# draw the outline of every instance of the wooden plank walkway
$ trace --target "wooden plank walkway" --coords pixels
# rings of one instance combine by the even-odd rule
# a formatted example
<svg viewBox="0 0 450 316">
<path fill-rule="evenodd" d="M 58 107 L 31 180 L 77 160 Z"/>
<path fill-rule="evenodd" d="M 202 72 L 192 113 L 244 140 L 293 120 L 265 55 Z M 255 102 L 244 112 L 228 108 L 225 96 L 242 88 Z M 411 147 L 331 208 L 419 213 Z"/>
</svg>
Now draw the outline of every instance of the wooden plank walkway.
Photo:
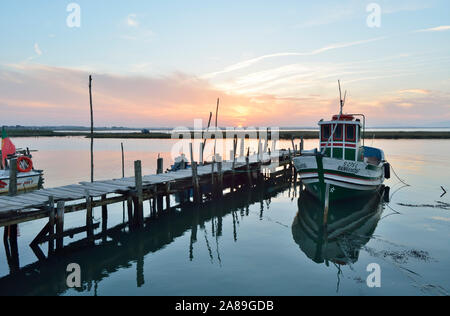
<svg viewBox="0 0 450 316">
<path fill-rule="evenodd" d="M 23 211 L 31 209 L 42 209 L 47 205 L 49 197 L 53 197 L 55 203 L 62 201 L 68 201 L 85 200 L 87 196 L 92 197 L 100 197 L 109 194 L 129 194 L 130 191 L 136 190 L 136 184 L 135 177 L 124 178 L 91 182 L 82 182 L 75 184 L 52 188 L 38 190 L 15 196 L 0 196 L 0 217 L 8 216 L 8 214 L 17 214 Z M 144 190 L 156 185 L 160 185 L 181 180 L 189 180 L 193 178 L 193 173 L 191 169 L 185 169 L 181 170 L 160 174 L 144 175 L 142 178 L 142 186 Z M 286 156 L 287 151 L 280 151 L 276 156 L 265 153 L 259 157 L 255 154 L 248 157 L 250 167 L 260 163 L 266 164 Z M 197 173 L 200 178 L 212 174 L 212 169 L 211 164 L 198 166 Z M 222 174 L 229 173 L 233 171 L 233 161 L 222 161 Z M 235 160 L 234 167 L 235 171 L 246 167 L 246 162 L 245 157 L 240 157 Z M 214 169 L 215 175 L 218 171 L 217 162 Z"/>
</svg>

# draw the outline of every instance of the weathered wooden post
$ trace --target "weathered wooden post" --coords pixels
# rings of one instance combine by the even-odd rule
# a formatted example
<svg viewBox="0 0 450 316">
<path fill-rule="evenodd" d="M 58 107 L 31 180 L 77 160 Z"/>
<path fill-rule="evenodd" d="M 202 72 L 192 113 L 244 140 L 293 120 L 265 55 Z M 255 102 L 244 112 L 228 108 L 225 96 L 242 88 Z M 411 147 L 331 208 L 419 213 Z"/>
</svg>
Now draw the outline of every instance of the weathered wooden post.
<svg viewBox="0 0 450 316">
<path fill-rule="evenodd" d="M 216 162 L 214 157 L 211 164 L 211 182 L 212 192 L 214 193 L 216 189 L 216 183 L 215 170 L 215 166 Z"/>
<path fill-rule="evenodd" d="M 161 158 L 158 154 L 157 165 L 157 174 L 162 174 L 163 172 L 163 158 Z"/>
<path fill-rule="evenodd" d="M 223 174 L 222 165 L 222 161 L 219 161 L 218 164 L 218 185 L 217 192 L 219 197 L 223 195 Z"/>
<path fill-rule="evenodd" d="M 193 182 L 194 192 L 194 203 L 200 203 L 200 192 L 198 175 L 197 170 L 197 162 L 193 162 L 191 163 L 192 173 Z"/>
<path fill-rule="evenodd" d="M 125 176 L 124 167 L 124 150 L 123 143 L 121 143 L 121 154 L 122 170 L 122 178 L 126 177 Z"/>
<path fill-rule="evenodd" d="M 202 142 L 198 145 L 200 145 L 199 154 L 199 165 L 202 166 L 203 166 L 204 162 L 203 154 L 204 150 L 203 146 L 204 146 Z"/>
<path fill-rule="evenodd" d="M 133 203 L 132 198 L 133 197 L 129 196 L 127 198 L 127 203 L 128 221 L 129 227 L 132 228 L 134 227 L 134 220 L 133 207 Z"/>
<path fill-rule="evenodd" d="M 231 191 L 234 191 L 235 189 L 235 168 L 236 160 L 237 142 L 237 138 L 236 135 L 233 141 L 233 156 L 232 161 L 233 159 L 232 168 L 232 182 Z"/>
<path fill-rule="evenodd" d="M 106 234 L 107 228 L 108 216 L 107 205 L 105 201 L 107 197 L 107 195 L 106 194 L 101 197 L 103 203 L 105 203 L 106 204 L 102 205 L 102 231 L 103 235 L 102 237 L 102 241 L 105 242 L 107 241 L 107 238 Z"/>
<path fill-rule="evenodd" d="M 90 148 L 91 168 L 91 182 L 95 181 L 94 180 L 94 167 L 93 148 L 93 143 L 94 137 L 93 132 L 94 128 L 93 115 L 92 94 L 92 77 L 90 74 L 89 79 L 89 87 L 90 107 L 90 111 L 91 131 L 90 135 L 91 139 Z"/>
<path fill-rule="evenodd" d="M 137 225 L 140 227 L 144 226 L 143 225 L 143 197 L 142 176 L 142 169 L 141 162 L 142 161 L 138 160 L 134 162 L 135 176 L 135 185 L 137 202 L 135 215 L 137 218 Z"/>
<path fill-rule="evenodd" d="M 167 182 L 166 185 L 166 209 L 169 210 L 170 208 L 170 182 Z"/>
<path fill-rule="evenodd" d="M 49 196 L 48 202 L 49 222 L 49 232 L 48 251 L 48 252 L 49 257 L 54 251 L 54 238 L 55 218 L 54 200 L 54 196 Z"/>
<path fill-rule="evenodd" d="M 246 169 L 247 173 L 248 181 L 249 186 L 252 186 L 252 176 L 250 168 L 249 159 L 249 154 L 250 148 L 248 148 L 247 155 L 245 161 L 246 159 Z"/>
<path fill-rule="evenodd" d="M 153 216 L 156 216 L 157 214 L 156 203 L 157 189 L 156 185 L 153 185 L 152 188 L 152 199 L 151 197 L 152 203 L 152 207 L 151 211 Z"/>
<path fill-rule="evenodd" d="M 86 210 L 86 220 L 87 236 L 89 242 L 93 241 L 93 214 L 92 199 L 90 195 L 89 190 L 85 190 Z"/>
<path fill-rule="evenodd" d="M 300 155 L 301 153 L 304 149 L 304 139 L 302 135 L 300 145 Z"/>
<path fill-rule="evenodd" d="M 10 161 L 10 165 L 9 166 L 10 170 L 9 175 L 10 178 L 9 183 L 9 194 L 10 196 L 14 196 L 17 195 L 17 160 L 16 158 L 12 158 Z"/>
<path fill-rule="evenodd" d="M 57 206 L 57 210 L 56 237 L 56 249 L 58 252 L 62 250 L 63 246 L 63 241 L 64 221 L 64 214 L 65 202 L 63 201 L 58 201 Z"/>
</svg>

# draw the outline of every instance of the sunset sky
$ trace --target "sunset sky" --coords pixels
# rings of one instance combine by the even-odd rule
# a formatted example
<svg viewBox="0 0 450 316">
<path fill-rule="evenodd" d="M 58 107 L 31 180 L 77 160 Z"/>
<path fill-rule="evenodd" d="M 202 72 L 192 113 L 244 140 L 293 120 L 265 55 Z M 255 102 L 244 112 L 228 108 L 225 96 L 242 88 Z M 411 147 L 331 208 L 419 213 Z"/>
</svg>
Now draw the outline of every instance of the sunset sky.
<svg viewBox="0 0 450 316">
<path fill-rule="evenodd" d="M 209 112 L 214 110 L 216 99 L 221 98 L 220 126 L 315 126 L 319 119 L 329 117 L 339 110 L 337 82 L 339 78 L 348 94 L 345 112 L 367 113 L 369 126 L 450 126 L 450 2 L 446 0 L 417 1 L 413 0 L 383 1 L 208 1 L 143 1 L 76 0 L 80 8 L 80 27 L 69 27 L 67 7 L 72 1 L 1 1 L 0 9 L 0 125 L 89 125 L 88 75 L 92 73 L 95 122 L 97 126 L 159 127 L 192 126 L 195 118 L 208 119 Z M 372 2 L 381 8 L 380 27 L 369 27 L 367 7 Z"/>
</svg>

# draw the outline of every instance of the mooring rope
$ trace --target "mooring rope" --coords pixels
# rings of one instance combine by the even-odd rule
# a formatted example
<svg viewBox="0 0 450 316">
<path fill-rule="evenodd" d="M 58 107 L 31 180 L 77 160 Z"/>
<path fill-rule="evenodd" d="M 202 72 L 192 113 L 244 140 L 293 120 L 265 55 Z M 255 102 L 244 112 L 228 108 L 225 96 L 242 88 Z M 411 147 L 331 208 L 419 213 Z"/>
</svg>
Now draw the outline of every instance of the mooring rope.
<svg viewBox="0 0 450 316">
<path fill-rule="evenodd" d="M 407 186 L 412 186 L 408 184 L 398 176 L 392 165 L 390 163 L 390 166 L 394 174 L 398 180 L 402 183 Z"/>
</svg>

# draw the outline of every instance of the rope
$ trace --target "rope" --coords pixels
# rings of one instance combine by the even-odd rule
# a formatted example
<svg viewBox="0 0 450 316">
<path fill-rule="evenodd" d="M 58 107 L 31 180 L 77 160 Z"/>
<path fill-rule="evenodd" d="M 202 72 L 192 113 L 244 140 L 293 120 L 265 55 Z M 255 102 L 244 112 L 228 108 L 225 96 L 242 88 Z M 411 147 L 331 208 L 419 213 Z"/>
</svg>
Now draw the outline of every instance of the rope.
<svg viewBox="0 0 450 316">
<path fill-rule="evenodd" d="M 392 165 L 390 163 L 390 166 L 394 174 L 398 180 L 406 186 L 412 186 L 408 184 L 398 176 L 394 169 Z"/>
</svg>

